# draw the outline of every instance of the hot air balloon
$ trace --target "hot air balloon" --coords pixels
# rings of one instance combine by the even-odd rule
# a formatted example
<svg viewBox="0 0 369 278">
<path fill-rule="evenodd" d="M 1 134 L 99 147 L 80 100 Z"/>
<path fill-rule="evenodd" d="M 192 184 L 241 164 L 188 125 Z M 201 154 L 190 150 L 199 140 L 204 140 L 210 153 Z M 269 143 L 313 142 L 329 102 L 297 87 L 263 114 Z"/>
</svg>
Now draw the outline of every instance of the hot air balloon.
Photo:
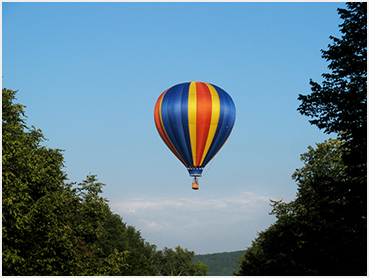
<svg viewBox="0 0 369 278">
<path fill-rule="evenodd" d="M 164 142 L 177 158 L 184 164 L 188 171 L 190 176 L 195 178 L 192 187 L 195 190 L 199 188 L 198 179 L 202 174 L 204 168 L 217 153 L 221 148 L 229 137 L 235 122 L 235 106 L 230 96 L 222 89 L 212 84 L 201 82 L 188 82 L 173 86 L 162 93 L 159 97 L 156 103 L 154 113 L 155 124 L 159 134 Z"/>
</svg>

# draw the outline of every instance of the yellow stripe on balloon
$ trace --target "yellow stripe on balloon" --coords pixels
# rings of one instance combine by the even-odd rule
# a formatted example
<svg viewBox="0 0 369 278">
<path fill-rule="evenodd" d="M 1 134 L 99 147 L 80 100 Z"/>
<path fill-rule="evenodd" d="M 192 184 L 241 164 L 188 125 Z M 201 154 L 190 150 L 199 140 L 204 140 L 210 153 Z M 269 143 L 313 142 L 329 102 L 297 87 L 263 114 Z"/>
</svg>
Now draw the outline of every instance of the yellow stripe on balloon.
<svg viewBox="0 0 369 278">
<path fill-rule="evenodd" d="M 202 165 L 203 162 L 209 149 L 214 138 L 215 133 L 217 128 L 220 114 L 220 103 L 219 96 L 215 88 L 211 85 L 207 83 L 205 83 L 208 87 L 210 91 L 211 95 L 212 103 L 212 112 L 210 125 L 208 137 L 206 143 L 202 157 L 200 165 Z"/>
<path fill-rule="evenodd" d="M 196 83 L 191 81 L 189 89 L 188 104 L 188 113 L 189 131 L 191 146 L 192 151 L 193 163 L 194 165 L 196 162 L 196 128 L 197 108 L 197 98 Z"/>
</svg>

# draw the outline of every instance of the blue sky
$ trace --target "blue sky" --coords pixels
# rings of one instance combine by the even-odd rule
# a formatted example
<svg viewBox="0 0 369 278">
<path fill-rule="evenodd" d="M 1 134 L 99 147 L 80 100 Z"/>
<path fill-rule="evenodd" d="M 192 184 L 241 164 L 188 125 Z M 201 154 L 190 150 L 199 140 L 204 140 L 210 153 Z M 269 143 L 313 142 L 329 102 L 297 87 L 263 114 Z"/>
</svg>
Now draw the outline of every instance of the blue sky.
<svg viewBox="0 0 369 278">
<path fill-rule="evenodd" d="M 260 232 L 276 220 L 270 214 L 270 199 L 290 201 L 295 197 L 297 187 L 291 176 L 295 169 L 301 167 L 300 154 L 307 151 L 307 147 L 330 137 L 308 123 L 308 119 L 295 111 L 299 105 L 298 94 L 310 94 L 309 78 L 321 82 L 321 74 L 328 71 L 326 61 L 321 58 L 320 49 L 326 49 L 330 42 L 329 35 L 340 36 L 338 25 L 342 23 L 337 13 L 337 7 L 345 7 L 344 3 L 325 2 L 291 3 L 262 2 L 216 3 L 15 3 L 2 3 L 2 87 L 18 91 L 17 102 L 26 105 L 27 123 L 41 129 L 48 140 L 44 143 L 49 147 L 64 149 L 65 169 L 71 182 L 81 182 L 90 172 L 106 185 L 103 196 L 109 199 L 111 208 L 123 217 L 124 221 L 140 230 L 144 239 L 159 248 L 180 246 L 200 254 L 244 250 Z M 188 81 L 200 81 L 215 84 L 230 94 L 236 106 L 236 123 L 228 141 L 205 170 L 200 182 L 200 190 L 193 192 L 187 170 L 167 148 L 157 133 L 153 118 L 155 102 L 162 92 L 173 85 Z"/>
</svg>

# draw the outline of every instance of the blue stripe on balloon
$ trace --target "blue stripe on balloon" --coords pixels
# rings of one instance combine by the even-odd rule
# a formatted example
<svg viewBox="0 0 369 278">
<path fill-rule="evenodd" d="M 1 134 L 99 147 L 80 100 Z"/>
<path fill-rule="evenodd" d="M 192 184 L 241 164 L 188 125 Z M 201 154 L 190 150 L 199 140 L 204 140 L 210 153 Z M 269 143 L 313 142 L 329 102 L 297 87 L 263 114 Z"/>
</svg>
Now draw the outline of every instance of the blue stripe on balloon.
<svg viewBox="0 0 369 278">
<path fill-rule="evenodd" d="M 185 121 L 184 117 L 182 99 L 183 95 L 186 94 L 185 85 L 187 84 L 180 84 L 175 86 L 174 86 L 168 90 L 163 99 L 162 106 L 162 116 L 164 113 L 163 122 L 164 126 L 170 140 L 175 148 L 188 166 L 192 164 L 191 154 L 189 153 L 185 133 L 183 127 L 183 121 Z M 188 94 L 188 88 L 187 90 L 187 96 Z M 187 111 L 187 107 L 185 110 Z"/>
<path fill-rule="evenodd" d="M 171 105 L 172 100 L 171 102 L 172 97 L 169 93 L 169 89 L 163 98 L 161 108 L 161 113 L 163 125 L 166 132 L 168 136 L 168 138 L 171 142 L 173 146 L 184 160 L 185 160 L 183 153 L 182 153 L 176 140 L 171 126 L 171 122 L 170 118 L 171 116 L 169 112 L 169 108 Z"/>
<path fill-rule="evenodd" d="M 182 99 L 181 103 L 182 107 L 181 106 L 182 122 L 182 128 L 183 128 L 186 145 L 185 151 L 186 150 L 188 156 L 188 160 L 186 160 L 187 164 L 189 165 L 193 165 L 193 158 L 191 144 L 189 129 L 188 110 L 188 104 L 189 92 L 190 82 L 186 82 L 188 83 L 183 83 L 182 94 Z"/>
</svg>

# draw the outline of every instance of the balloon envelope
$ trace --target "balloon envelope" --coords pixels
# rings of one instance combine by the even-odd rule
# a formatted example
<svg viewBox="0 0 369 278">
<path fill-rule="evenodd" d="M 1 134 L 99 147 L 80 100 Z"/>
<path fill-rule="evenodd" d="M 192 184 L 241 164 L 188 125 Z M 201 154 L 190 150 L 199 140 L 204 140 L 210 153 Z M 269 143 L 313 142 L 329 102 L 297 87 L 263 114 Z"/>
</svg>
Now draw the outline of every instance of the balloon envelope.
<svg viewBox="0 0 369 278">
<path fill-rule="evenodd" d="M 201 176 L 202 170 L 221 148 L 229 137 L 235 122 L 235 106 L 230 96 L 222 89 L 212 84 L 201 82 L 188 82 L 173 86 L 161 94 L 156 102 L 154 114 L 155 122 L 156 127 L 162 139 L 169 148 L 176 156 L 187 168 L 191 176 Z"/>
</svg>

